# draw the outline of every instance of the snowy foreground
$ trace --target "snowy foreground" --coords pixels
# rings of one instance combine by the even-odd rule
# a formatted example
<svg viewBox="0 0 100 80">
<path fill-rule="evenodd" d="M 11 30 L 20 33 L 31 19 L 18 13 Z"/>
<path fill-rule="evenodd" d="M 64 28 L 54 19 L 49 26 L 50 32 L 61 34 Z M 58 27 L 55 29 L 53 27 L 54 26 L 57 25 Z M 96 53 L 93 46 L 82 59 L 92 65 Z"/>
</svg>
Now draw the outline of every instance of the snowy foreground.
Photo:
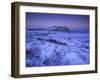
<svg viewBox="0 0 100 80">
<path fill-rule="evenodd" d="M 27 30 L 26 37 L 26 67 L 47 66 L 53 66 L 70 65 L 76 65 L 89 64 L 89 33 L 82 33 L 76 32 L 78 33 L 72 32 L 62 32 L 56 31 L 40 30 Z"/>
</svg>

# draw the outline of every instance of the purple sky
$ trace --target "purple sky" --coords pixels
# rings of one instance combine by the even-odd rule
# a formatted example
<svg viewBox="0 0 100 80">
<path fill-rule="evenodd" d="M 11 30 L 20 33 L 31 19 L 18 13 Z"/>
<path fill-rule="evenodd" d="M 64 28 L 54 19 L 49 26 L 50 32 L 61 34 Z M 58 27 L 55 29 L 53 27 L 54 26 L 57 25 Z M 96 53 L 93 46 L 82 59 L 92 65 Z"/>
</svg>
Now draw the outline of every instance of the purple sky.
<svg viewBox="0 0 100 80">
<path fill-rule="evenodd" d="M 45 28 L 45 27 L 60 26 L 66 26 L 72 31 L 73 31 L 88 32 L 89 30 L 89 15 L 80 15 L 66 14 L 58 14 L 44 13 L 33 13 L 27 12 L 26 15 L 26 27 L 30 27 L 30 26 L 34 28 L 38 26 Z"/>
</svg>

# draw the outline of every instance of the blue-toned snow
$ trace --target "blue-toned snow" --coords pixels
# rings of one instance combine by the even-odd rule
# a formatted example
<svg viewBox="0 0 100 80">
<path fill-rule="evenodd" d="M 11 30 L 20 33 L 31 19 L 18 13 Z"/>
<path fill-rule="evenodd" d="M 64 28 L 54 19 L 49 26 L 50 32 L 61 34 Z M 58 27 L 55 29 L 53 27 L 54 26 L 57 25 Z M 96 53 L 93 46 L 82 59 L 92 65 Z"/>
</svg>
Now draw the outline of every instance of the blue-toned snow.
<svg viewBox="0 0 100 80">
<path fill-rule="evenodd" d="M 57 31 L 41 30 L 26 30 L 26 67 L 47 66 L 54 66 L 71 65 L 76 65 L 89 64 L 89 59 L 90 61 L 89 56 L 89 33 L 73 32 L 63 32 Z"/>
</svg>

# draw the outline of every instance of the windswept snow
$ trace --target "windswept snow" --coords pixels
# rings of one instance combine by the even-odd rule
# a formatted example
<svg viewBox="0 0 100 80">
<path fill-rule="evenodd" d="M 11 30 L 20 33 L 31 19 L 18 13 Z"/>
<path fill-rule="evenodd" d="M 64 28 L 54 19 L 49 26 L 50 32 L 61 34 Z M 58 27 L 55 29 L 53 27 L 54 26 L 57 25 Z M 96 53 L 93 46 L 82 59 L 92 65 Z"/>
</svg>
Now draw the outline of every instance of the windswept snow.
<svg viewBox="0 0 100 80">
<path fill-rule="evenodd" d="M 54 66 L 71 65 L 76 65 L 89 64 L 89 48 L 90 50 L 89 45 L 89 33 L 73 32 L 63 32 L 57 31 L 41 30 L 27 30 L 26 37 L 26 67 L 43 66 Z"/>
</svg>

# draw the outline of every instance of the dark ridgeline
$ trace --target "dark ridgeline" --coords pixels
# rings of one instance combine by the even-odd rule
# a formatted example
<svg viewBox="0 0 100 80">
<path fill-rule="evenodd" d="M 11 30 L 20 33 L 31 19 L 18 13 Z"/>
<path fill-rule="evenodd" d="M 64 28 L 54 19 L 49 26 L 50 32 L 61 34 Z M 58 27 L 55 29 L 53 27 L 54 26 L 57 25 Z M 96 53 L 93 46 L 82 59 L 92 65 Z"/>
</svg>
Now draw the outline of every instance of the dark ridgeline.
<svg viewBox="0 0 100 80">
<path fill-rule="evenodd" d="M 69 32 L 69 31 L 68 27 L 64 26 L 54 26 L 54 31 L 65 31 Z"/>
<path fill-rule="evenodd" d="M 54 27 L 49 27 L 43 28 L 39 27 L 41 28 L 38 28 L 34 27 L 36 28 L 32 27 L 27 27 L 26 29 L 31 31 L 32 30 L 46 30 L 55 31 L 66 32 L 67 30 L 67 32 L 71 31 L 67 28 L 69 27 L 63 26 L 52 26 Z"/>
</svg>

